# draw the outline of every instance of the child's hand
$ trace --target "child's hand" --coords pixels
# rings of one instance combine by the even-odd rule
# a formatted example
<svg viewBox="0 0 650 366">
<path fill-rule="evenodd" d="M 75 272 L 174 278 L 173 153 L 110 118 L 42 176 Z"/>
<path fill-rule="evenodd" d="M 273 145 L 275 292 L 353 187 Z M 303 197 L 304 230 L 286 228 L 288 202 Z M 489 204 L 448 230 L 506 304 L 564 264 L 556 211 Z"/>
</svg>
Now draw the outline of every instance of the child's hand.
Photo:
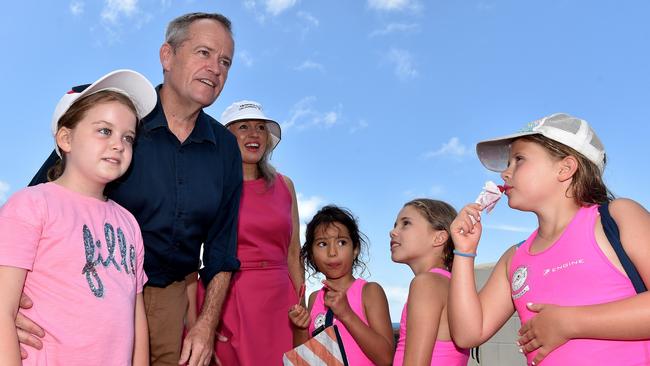
<svg viewBox="0 0 650 366">
<path fill-rule="evenodd" d="M 337 318 L 345 323 L 344 318 L 352 314 L 354 314 L 350 306 L 347 298 L 346 291 L 334 285 L 328 280 L 324 280 L 322 283 L 324 284 L 326 288 L 324 298 L 324 305 L 332 310 L 332 311 Z"/>
<path fill-rule="evenodd" d="M 475 253 L 482 231 L 482 226 L 480 222 L 481 208 L 479 204 L 473 203 L 465 206 L 458 214 L 450 226 L 451 235 L 456 250 L 468 253 Z"/>
<path fill-rule="evenodd" d="M 537 365 L 551 352 L 572 338 L 571 336 L 570 319 L 574 316 L 570 314 L 571 308 L 547 304 L 533 304 L 529 303 L 527 306 L 529 310 L 538 313 L 522 326 L 519 331 L 520 336 L 517 342 L 523 352 L 527 353 L 538 350 L 538 352 L 533 360 L 533 365 Z"/>
<path fill-rule="evenodd" d="M 308 329 L 311 319 L 309 312 L 305 309 L 302 305 L 296 304 L 289 310 L 289 317 L 291 321 L 296 328 L 303 329 Z"/>
</svg>

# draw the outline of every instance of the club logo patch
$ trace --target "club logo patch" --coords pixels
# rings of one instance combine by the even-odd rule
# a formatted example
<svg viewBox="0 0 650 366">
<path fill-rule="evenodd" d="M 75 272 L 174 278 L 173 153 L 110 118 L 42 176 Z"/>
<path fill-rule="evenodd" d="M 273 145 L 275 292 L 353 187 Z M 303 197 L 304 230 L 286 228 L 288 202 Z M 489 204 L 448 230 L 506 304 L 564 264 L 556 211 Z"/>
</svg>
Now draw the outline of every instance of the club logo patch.
<svg viewBox="0 0 650 366">
<path fill-rule="evenodd" d="M 325 322 L 326 315 L 325 313 L 321 313 L 317 315 L 314 321 L 314 328 L 317 329 L 323 326 L 324 326 Z"/>
<path fill-rule="evenodd" d="M 523 266 L 519 266 L 516 270 L 513 275 L 511 281 L 512 296 L 515 300 L 519 298 L 529 291 L 529 285 L 525 283 L 527 278 L 528 272 L 527 267 Z"/>
</svg>

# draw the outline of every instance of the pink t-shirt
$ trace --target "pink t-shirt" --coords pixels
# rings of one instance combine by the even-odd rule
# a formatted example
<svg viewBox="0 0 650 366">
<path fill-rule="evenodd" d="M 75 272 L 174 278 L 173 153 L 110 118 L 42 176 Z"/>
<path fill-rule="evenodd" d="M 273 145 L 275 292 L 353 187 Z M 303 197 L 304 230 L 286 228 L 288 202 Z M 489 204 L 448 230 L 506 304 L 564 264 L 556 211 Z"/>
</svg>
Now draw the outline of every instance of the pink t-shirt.
<svg viewBox="0 0 650 366">
<path fill-rule="evenodd" d="M 138 224 L 129 212 L 111 200 L 103 201 L 76 193 L 54 183 L 46 183 L 18 191 L 0 209 L 0 264 L 27 269 L 24 291 L 33 301 L 33 308 L 21 311 L 44 328 L 43 350 L 28 349 L 29 355 L 22 365 L 131 365 L 134 336 L 134 314 L 136 294 L 140 292 L 147 278 L 143 270 L 143 242 Z"/>
<path fill-rule="evenodd" d="M 436 340 L 433 351 L 430 366 L 463 366 L 467 365 L 469 357 L 469 350 L 456 347 L 452 340 Z M 407 328 L 407 314 L 408 302 L 403 307 L 400 324 L 400 333 L 398 342 L 396 348 L 393 365 L 396 366 L 402 366 L 404 361 L 405 347 Z M 446 277 L 451 279 L 451 273 L 443 269 L 435 268 L 429 271 Z"/>
<path fill-rule="evenodd" d="M 349 366 L 355 366 L 374 365 L 370 359 L 365 355 L 345 326 L 334 315 L 333 325 L 337 325 L 344 347 Z M 356 279 L 348 289 L 346 293 L 350 306 L 353 311 L 361 320 L 364 324 L 369 325 L 365 314 L 362 296 L 362 291 L 366 281 L 362 279 Z M 309 334 L 312 334 L 314 330 L 324 323 L 327 309 L 324 305 L 324 290 L 320 289 L 317 295 L 311 310 L 311 321 L 309 327 Z"/>
<path fill-rule="evenodd" d="M 537 230 L 517 249 L 511 261 L 509 272 L 513 302 L 523 324 L 532 318 L 535 314 L 527 309 L 526 303 L 553 304 L 564 306 L 576 306 L 598 304 L 616 301 L 637 295 L 630 280 L 611 264 L 596 242 L 594 233 L 596 220 L 599 219 L 598 206 L 581 207 L 560 237 L 552 246 L 539 253 L 531 254 L 530 247 L 536 236 Z M 542 362 L 543 366 L 564 365 L 610 365 L 625 366 L 650 364 L 650 341 L 618 341 L 587 339 L 573 339 L 551 352 Z M 536 352 L 527 354 L 528 362 L 532 361 Z"/>
</svg>

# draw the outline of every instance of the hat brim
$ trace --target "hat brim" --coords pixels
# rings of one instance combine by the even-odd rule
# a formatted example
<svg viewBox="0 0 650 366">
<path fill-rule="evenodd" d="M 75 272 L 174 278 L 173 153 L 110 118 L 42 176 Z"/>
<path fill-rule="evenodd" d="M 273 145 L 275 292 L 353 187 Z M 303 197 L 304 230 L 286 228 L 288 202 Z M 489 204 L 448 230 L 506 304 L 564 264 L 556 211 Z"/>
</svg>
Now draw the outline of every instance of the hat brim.
<svg viewBox="0 0 650 366">
<path fill-rule="evenodd" d="M 53 133 L 56 133 L 58 121 L 76 100 L 103 90 L 115 90 L 126 94 L 133 102 L 137 111 L 138 119 L 143 118 L 153 110 L 157 102 L 157 97 L 155 89 L 148 79 L 141 74 L 131 70 L 122 69 L 113 71 L 103 76 L 79 93 L 73 93 L 65 94 L 61 99 L 58 104 L 52 119 L 52 127 Z"/>
<path fill-rule="evenodd" d="M 59 118 L 78 100 L 83 97 L 105 90 L 114 90 L 122 93 L 128 96 L 135 105 L 138 119 L 141 119 L 147 115 L 155 108 L 157 101 L 157 95 L 155 89 L 148 79 L 141 74 L 132 70 L 123 69 L 113 71 L 103 76 L 79 93 L 66 93 L 59 101 L 54 112 L 51 123 L 51 128 L 53 135 L 57 134 Z M 55 143 L 57 153 L 60 155 L 58 147 Z"/>
<path fill-rule="evenodd" d="M 483 141 L 477 143 L 476 148 L 477 155 L 482 164 L 489 170 L 497 172 L 501 172 L 507 169 L 510 150 L 510 146 L 513 140 L 524 136 L 540 134 L 538 131 L 528 131 L 526 132 L 521 132 Z"/>
</svg>

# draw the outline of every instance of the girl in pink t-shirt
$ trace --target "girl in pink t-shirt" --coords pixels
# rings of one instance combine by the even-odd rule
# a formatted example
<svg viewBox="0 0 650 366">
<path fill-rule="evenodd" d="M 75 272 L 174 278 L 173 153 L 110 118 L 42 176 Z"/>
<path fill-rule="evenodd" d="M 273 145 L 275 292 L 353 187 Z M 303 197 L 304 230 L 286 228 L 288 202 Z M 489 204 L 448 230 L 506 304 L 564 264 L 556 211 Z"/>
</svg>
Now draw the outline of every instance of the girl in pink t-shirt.
<svg viewBox="0 0 650 366">
<path fill-rule="evenodd" d="M 451 338 L 447 316 L 447 299 L 453 255 L 453 245 L 449 231 L 450 225 L 456 216 L 456 210 L 445 202 L 422 198 L 407 202 L 399 212 L 393 228 L 390 232 L 391 257 L 394 262 L 409 265 L 415 276 L 410 284 L 407 302 L 404 306 L 400 323 L 400 334 L 393 365 L 427 365 L 466 366 L 470 351 L 456 347 Z"/>
<path fill-rule="evenodd" d="M 155 89 L 144 76 L 129 70 L 119 70 L 108 74 L 87 87 L 77 87 L 62 97 L 55 110 L 52 123 L 57 152 L 62 159 L 49 173 L 50 182 L 21 190 L 12 196 L 0 209 L 0 334 L 0 365 L 21 365 L 21 356 L 14 322 L 22 292 L 30 297 L 34 305 L 24 313 L 45 330 L 41 350 L 30 349 L 22 365 L 148 365 L 148 343 L 147 326 L 141 292 L 147 278 L 143 271 L 143 243 L 138 224 L 129 212 L 104 196 L 103 192 L 106 185 L 126 172 L 130 164 L 138 119 L 149 113 L 157 103 Z"/>
<path fill-rule="evenodd" d="M 354 278 L 353 271 L 363 265 L 359 259 L 360 251 L 365 242 L 355 219 L 349 211 L 335 206 L 326 206 L 317 212 L 306 228 L 306 241 L 301 250 L 301 255 L 307 267 L 324 275 L 323 288 L 310 294 L 308 310 L 300 305 L 295 305 L 290 309 L 289 316 L 294 326 L 294 345 L 296 346 L 306 341 L 315 329 L 319 328 L 324 321 L 327 308 L 331 309 L 334 315 L 333 323 L 338 326 L 349 365 L 388 365 L 392 364 L 394 344 L 387 300 L 384 292 L 379 284 Z"/>
<path fill-rule="evenodd" d="M 601 178 L 606 161 L 604 146 L 586 121 L 564 114 L 554 114 L 531 123 L 518 133 L 478 143 L 477 150 L 480 160 L 490 170 L 501 172 L 509 206 L 517 210 L 533 212 L 537 217 L 539 226 L 522 245 L 513 246 L 499 260 L 486 284 L 478 294 L 475 289 L 473 260 L 482 230 L 479 204 L 470 204 L 463 208 L 451 227 L 455 250 L 449 302 L 449 316 L 455 342 L 466 347 L 476 346 L 488 340 L 516 310 L 522 322 L 517 343 L 531 365 L 650 365 L 650 293 L 637 294 L 606 236 L 598 212 L 598 206 L 610 202 L 610 213 L 619 226 L 621 243 L 646 285 L 650 284 L 650 214 L 640 204 L 628 199 L 613 199 Z"/>
</svg>

